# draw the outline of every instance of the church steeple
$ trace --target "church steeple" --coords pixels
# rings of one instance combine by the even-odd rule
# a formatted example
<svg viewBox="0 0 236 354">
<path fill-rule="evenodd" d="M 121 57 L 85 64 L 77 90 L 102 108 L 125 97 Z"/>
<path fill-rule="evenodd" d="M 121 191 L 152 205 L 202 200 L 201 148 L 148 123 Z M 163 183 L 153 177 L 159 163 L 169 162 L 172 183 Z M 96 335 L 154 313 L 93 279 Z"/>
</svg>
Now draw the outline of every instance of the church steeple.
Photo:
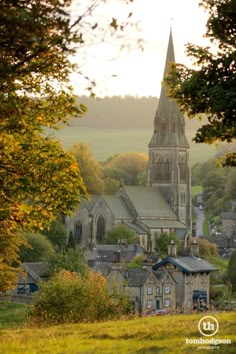
<svg viewBox="0 0 236 354">
<path fill-rule="evenodd" d="M 172 100 L 167 96 L 167 92 L 164 86 L 162 85 L 160 97 L 159 102 L 154 121 L 154 132 L 150 142 L 148 146 L 178 146 L 189 147 L 185 134 L 184 128 L 185 124 L 184 118 L 180 112 L 176 102 Z M 173 44 L 172 31 L 170 31 L 169 41 L 168 46 L 165 65 L 164 71 L 163 78 L 164 79 L 170 69 L 170 64 L 175 62 L 174 48 Z"/>
<path fill-rule="evenodd" d="M 168 97 L 166 88 L 162 85 L 158 106 L 154 120 L 154 131 L 149 146 L 148 185 L 154 187 L 158 187 L 170 205 L 180 221 L 183 222 L 191 231 L 191 184 L 189 158 L 189 145 L 185 133 L 185 121 L 184 117 L 181 113 L 176 102 Z M 164 71 L 163 80 L 170 69 L 170 63 L 175 62 L 174 48 L 173 45 L 172 31 L 170 31 L 169 41 L 168 46 Z"/>
</svg>

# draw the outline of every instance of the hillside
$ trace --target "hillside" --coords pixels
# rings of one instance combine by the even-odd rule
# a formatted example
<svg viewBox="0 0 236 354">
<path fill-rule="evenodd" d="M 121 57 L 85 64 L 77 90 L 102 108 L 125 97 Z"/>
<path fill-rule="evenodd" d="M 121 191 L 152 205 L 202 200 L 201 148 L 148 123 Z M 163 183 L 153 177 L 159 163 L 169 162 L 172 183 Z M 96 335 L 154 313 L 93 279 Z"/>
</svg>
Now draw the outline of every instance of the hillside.
<svg viewBox="0 0 236 354">
<path fill-rule="evenodd" d="M 46 132 L 53 135 L 61 141 L 66 150 L 71 146 L 80 142 L 87 143 L 90 147 L 92 153 L 97 161 L 103 161 L 116 153 L 139 152 L 148 154 L 148 144 L 152 135 L 154 118 L 158 103 L 157 98 L 152 97 L 148 97 L 137 98 L 129 96 L 125 97 L 106 97 L 102 99 L 98 98 L 94 99 L 83 96 L 77 102 L 85 104 L 88 108 L 88 112 L 85 117 L 72 121 L 69 125 L 58 131 L 45 130 Z M 186 119 L 186 132 L 187 138 L 191 146 L 190 153 L 190 160 L 191 166 L 197 162 L 203 162 L 216 155 L 216 149 L 214 145 L 200 144 L 193 143 L 192 139 L 198 127 L 200 127 L 200 123 L 197 119 L 192 120 Z"/>
<path fill-rule="evenodd" d="M 138 97 L 128 96 L 122 97 L 118 96 L 99 98 L 92 98 L 84 96 L 78 98 L 78 102 L 85 104 L 88 108 L 88 112 L 84 118 L 77 121 L 75 125 L 93 128 L 106 129 L 152 129 L 154 120 L 155 112 L 158 106 L 158 98 L 154 97 Z M 188 135 L 193 133 L 203 124 L 197 119 L 191 120 L 186 118 L 186 131 Z"/>
<path fill-rule="evenodd" d="M 235 313 L 219 313 L 183 315 L 170 315 L 155 317 L 145 317 L 121 321 L 105 322 L 90 324 L 77 324 L 73 325 L 69 324 L 45 328 L 25 328 L 10 330 L 0 330 L 0 353 L 3 354 L 68 354 L 84 354 L 88 353 L 105 354 L 125 354 L 144 353 L 183 354 L 195 352 L 200 353 L 205 353 L 209 351 L 207 349 L 218 349 L 216 353 L 235 353 L 236 349 L 235 338 L 236 328 Z M 199 320 L 208 315 L 215 317 L 219 324 L 218 334 L 214 335 L 214 340 L 218 339 L 223 340 L 231 340 L 232 344 L 221 344 L 217 346 L 206 344 L 195 344 L 187 342 L 196 339 L 210 339 L 213 337 L 204 337 L 199 333 L 198 326 Z"/>
</svg>

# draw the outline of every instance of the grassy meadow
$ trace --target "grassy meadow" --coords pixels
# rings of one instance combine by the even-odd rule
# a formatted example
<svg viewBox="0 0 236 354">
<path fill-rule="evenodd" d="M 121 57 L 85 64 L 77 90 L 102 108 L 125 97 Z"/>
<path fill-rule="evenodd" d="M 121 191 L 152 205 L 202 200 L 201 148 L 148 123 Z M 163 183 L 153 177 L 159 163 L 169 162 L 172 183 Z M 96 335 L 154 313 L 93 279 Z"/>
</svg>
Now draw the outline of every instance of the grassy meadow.
<svg viewBox="0 0 236 354">
<path fill-rule="evenodd" d="M 190 315 L 170 315 L 155 317 L 147 317 L 109 322 L 105 322 L 90 324 L 70 324 L 44 328 L 28 328 L 24 325 L 16 329 L 0 329 L 0 354 L 74 354 L 103 353 L 112 354 L 153 353 L 193 353 L 191 352 L 205 353 L 209 352 L 200 345 L 186 343 L 186 339 L 197 339 L 202 338 L 198 330 L 198 323 L 204 314 L 194 314 Z M 217 353 L 236 353 L 236 326 L 235 313 L 231 312 L 209 314 L 218 319 L 219 327 L 219 332 L 213 337 L 216 339 L 231 339 L 232 344 L 222 344 L 217 347 Z"/>
<path fill-rule="evenodd" d="M 148 144 L 151 138 L 153 132 L 152 129 L 103 129 L 79 126 L 68 126 L 52 133 L 56 138 L 60 140 L 65 149 L 75 144 L 82 142 L 87 143 L 90 147 L 90 149 L 97 161 L 104 161 L 109 157 L 117 153 L 134 152 L 142 152 L 148 154 Z M 200 144 L 196 144 L 192 142 L 192 135 L 187 137 L 190 144 L 190 163 L 193 165 L 198 162 L 203 162 L 214 156 L 216 152 L 216 149 L 214 145 Z"/>
</svg>

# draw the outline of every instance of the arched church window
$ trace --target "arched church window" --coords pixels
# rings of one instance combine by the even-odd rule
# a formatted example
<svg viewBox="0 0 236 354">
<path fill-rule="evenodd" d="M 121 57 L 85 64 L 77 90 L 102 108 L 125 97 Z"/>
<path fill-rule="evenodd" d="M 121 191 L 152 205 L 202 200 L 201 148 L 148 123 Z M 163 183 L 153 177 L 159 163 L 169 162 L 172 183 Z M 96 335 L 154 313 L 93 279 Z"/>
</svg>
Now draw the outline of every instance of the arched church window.
<svg viewBox="0 0 236 354">
<path fill-rule="evenodd" d="M 105 235 L 105 220 L 103 216 L 101 215 L 100 215 L 97 220 L 97 226 L 96 239 L 98 243 L 101 243 Z"/>
<path fill-rule="evenodd" d="M 76 223 L 74 227 L 74 233 L 75 241 L 77 244 L 81 242 L 82 238 L 82 225 L 80 221 L 76 222 Z"/>
</svg>

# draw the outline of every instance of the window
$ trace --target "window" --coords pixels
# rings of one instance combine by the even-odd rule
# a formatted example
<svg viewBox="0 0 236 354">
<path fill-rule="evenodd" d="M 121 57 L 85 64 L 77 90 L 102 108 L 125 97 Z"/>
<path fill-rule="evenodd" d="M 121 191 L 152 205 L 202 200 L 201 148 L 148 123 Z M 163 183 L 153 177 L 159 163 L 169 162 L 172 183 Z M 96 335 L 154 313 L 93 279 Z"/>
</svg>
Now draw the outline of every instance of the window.
<svg viewBox="0 0 236 354">
<path fill-rule="evenodd" d="M 147 300 L 147 308 L 152 308 L 152 299 L 148 299 L 150 300 Z"/>
<path fill-rule="evenodd" d="M 147 290 L 147 294 L 150 295 L 154 292 L 153 291 L 152 287 L 148 287 Z"/>
<path fill-rule="evenodd" d="M 105 221 L 103 216 L 101 214 L 98 218 L 97 223 L 97 233 L 96 238 L 98 243 L 102 242 L 103 239 L 105 234 Z"/>
<path fill-rule="evenodd" d="M 76 222 L 74 229 L 74 235 L 75 241 L 77 244 L 81 242 L 82 236 L 82 225 L 80 221 Z"/>
<path fill-rule="evenodd" d="M 157 287 L 156 290 L 156 294 L 160 294 L 160 287 Z"/>
<path fill-rule="evenodd" d="M 165 286 L 165 294 L 170 294 L 170 286 Z"/>
<path fill-rule="evenodd" d="M 171 303 L 170 299 L 165 299 L 164 304 L 165 307 L 170 307 L 170 303 Z"/>
</svg>

